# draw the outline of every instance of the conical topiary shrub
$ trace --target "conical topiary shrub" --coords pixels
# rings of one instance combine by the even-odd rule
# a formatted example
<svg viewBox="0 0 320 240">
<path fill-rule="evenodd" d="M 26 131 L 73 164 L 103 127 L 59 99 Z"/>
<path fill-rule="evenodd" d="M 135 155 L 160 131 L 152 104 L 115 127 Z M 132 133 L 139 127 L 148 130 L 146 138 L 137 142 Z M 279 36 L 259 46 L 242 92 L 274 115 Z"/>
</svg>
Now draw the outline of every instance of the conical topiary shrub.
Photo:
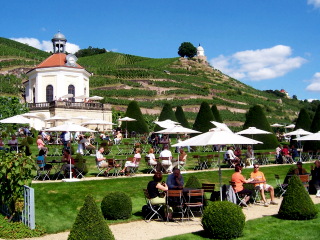
<svg viewBox="0 0 320 240">
<path fill-rule="evenodd" d="M 204 210 L 202 221 L 203 228 L 205 232 L 210 236 L 207 237 L 218 239 L 227 239 L 236 238 L 242 236 L 243 231 L 245 224 L 245 216 L 242 211 L 241 207 L 233 203 L 226 201 L 216 201 L 209 204 Z"/>
<path fill-rule="evenodd" d="M 284 195 L 278 214 L 279 218 L 291 220 L 303 220 L 314 219 L 317 215 L 318 212 L 314 204 L 309 195 L 298 176 L 294 175 L 289 180 L 289 184 L 286 192 Z"/>
<path fill-rule="evenodd" d="M 83 206 L 80 210 L 77 216 L 69 235 L 67 240 L 107 240 L 111 240 L 115 239 L 112 233 L 104 219 L 101 212 L 97 206 L 95 202 L 93 197 L 89 195 L 90 196 L 86 196 L 85 201 Z"/>
<path fill-rule="evenodd" d="M 199 189 L 203 186 L 202 185 L 198 179 L 195 175 L 191 175 L 188 179 L 185 185 L 186 188 L 192 188 Z"/>
</svg>

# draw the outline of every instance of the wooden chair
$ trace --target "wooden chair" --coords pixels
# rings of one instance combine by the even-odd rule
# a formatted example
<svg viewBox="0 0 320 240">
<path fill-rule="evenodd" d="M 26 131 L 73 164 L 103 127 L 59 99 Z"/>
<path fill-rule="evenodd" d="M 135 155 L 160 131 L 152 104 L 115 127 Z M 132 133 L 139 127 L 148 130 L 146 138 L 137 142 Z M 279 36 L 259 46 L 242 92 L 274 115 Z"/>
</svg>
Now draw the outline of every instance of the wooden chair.
<svg viewBox="0 0 320 240">
<path fill-rule="evenodd" d="M 308 192 L 309 186 L 310 176 L 309 174 L 306 174 L 302 175 L 298 175 L 303 185 Z"/>
<path fill-rule="evenodd" d="M 182 190 L 168 190 L 166 196 L 166 200 L 167 208 L 172 207 L 173 209 L 173 214 L 176 213 L 182 214 L 181 215 L 181 219 L 183 222 L 184 213 L 184 209 L 183 194 Z M 169 221 L 168 217 L 167 216 L 167 221 Z M 169 208 L 168 211 L 166 212 L 169 212 Z"/>
<path fill-rule="evenodd" d="M 151 204 L 151 200 L 149 196 L 148 190 L 147 189 L 143 189 L 144 194 L 147 206 L 149 207 L 151 211 L 145 216 L 145 220 L 146 222 L 150 222 L 155 216 L 159 219 L 164 220 L 159 212 L 163 206 L 164 205 L 153 205 Z"/>
<path fill-rule="evenodd" d="M 204 201 L 203 202 L 204 196 L 204 189 L 198 189 L 194 190 L 189 190 L 188 194 L 188 202 L 184 203 L 187 208 L 186 210 L 188 215 L 188 219 L 190 218 L 189 213 L 191 213 L 193 218 L 194 216 L 193 212 L 191 209 L 197 208 L 201 214 L 202 216 Z"/>
</svg>

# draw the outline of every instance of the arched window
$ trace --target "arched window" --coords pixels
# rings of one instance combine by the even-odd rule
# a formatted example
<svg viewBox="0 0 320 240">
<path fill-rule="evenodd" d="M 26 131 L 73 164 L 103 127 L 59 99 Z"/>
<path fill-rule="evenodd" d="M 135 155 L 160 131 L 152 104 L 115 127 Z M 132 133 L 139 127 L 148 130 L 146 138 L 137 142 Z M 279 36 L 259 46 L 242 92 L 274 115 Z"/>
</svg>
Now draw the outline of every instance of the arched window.
<svg viewBox="0 0 320 240">
<path fill-rule="evenodd" d="M 50 102 L 53 101 L 53 87 L 52 85 L 48 85 L 46 88 L 46 102 Z"/>
<path fill-rule="evenodd" d="M 68 99 L 70 100 L 68 101 L 75 102 L 75 97 L 74 99 L 75 95 L 75 89 L 74 85 L 69 85 L 68 88 L 68 94 L 73 94 L 73 97 Z"/>
</svg>

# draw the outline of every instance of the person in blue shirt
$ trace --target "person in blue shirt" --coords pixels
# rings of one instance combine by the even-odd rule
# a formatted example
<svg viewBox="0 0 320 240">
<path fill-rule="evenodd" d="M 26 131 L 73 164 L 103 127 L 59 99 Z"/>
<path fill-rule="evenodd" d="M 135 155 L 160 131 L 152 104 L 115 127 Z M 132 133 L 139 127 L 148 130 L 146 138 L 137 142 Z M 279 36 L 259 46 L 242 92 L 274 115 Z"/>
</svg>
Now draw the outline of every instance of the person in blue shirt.
<svg viewBox="0 0 320 240">
<path fill-rule="evenodd" d="M 178 168 L 174 168 L 173 171 L 173 173 L 169 175 L 168 176 L 166 183 L 168 186 L 169 190 L 176 190 L 183 189 L 184 181 L 179 169 Z"/>
</svg>

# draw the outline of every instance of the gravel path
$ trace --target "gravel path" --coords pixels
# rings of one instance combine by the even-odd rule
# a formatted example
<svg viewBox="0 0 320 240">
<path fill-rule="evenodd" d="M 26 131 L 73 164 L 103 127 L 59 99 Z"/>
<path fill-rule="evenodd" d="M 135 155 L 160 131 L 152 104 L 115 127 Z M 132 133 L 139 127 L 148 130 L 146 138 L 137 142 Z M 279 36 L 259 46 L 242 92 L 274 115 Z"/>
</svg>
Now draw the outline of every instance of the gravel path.
<svg viewBox="0 0 320 240">
<path fill-rule="evenodd" d="M 169 223 L 153 221 L 147 223 L 144 221 L 137 221 L 128 223 L 118 224 L 111 225 L 109 226 L 117 240 L 135 240 L 142 239 L 146 240 L 159 239 L 170 236 L 178 235 L 202 230 L 200 218 L 196 218 L 191 221 Z M 280 206 L 281 200 L 277 199 L 278 205 L 270 205 L 269 207 L 265 207 L 261 205 L 254 205 L 247 208 L 243 208 L 243 211 L 246 216 L 246 220 L 249 220 L 277 214 Z M 37 238 L 27 238 L 30 240 L 67 240 L 69 232 L 63 232 L 61 233 L 48 235 Z M 316 198 L 315 195 L 310 195 L 312 199 L 315 204 L 320 204 L 320 198 Z"/>
</svg>

